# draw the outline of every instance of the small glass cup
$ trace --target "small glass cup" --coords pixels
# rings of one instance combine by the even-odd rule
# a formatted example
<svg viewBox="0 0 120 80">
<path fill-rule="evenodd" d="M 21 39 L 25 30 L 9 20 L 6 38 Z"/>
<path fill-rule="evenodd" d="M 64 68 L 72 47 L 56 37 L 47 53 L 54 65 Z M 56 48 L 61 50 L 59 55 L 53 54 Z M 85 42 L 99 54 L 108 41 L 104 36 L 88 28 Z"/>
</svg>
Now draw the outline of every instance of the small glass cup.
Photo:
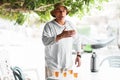
<svg viewBox="0 0 120 80">
<path fill-rule="evenodd" d="M 78 73 L 76 71 L 74 74 L 73 72 L 73 77 L 76 78 L 78 78 Z"/>
<path fill-rule="evenodd" d="M 68 73 L 72 75 L 73 74 L 73 70 L 71 69 L 67 71 L 69 72 Z"/>
<path fill-rule="evenodd" d="M 73 77 L 73 78 L 77 79 L 79 76 L 79 68 L 75 66 L 74 65 Z"/>
<path fill-rule="evenodd" d="M 67 72 L 65 71 L 63 71 L 63 76 L 64 78 L 67 77 Z"/>
<path fill-rule="evenodd" d="M 60 76 L 60 72 L 56 70 L 56 72 L 55 70 L 53 74 L 54 76 L 54 77 L 58 78 Z"/>
</svg>

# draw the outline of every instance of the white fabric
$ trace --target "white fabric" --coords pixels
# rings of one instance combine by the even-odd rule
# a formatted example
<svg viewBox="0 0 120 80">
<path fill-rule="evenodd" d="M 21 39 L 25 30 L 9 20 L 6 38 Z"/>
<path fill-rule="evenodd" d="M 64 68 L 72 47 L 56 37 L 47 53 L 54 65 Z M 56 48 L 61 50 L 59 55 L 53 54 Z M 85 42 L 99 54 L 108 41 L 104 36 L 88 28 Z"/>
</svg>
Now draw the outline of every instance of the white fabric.
<svg viewBox="0 0 120 80">
<path fill-rule="evenodd" d="M 79 51 L 80 53 L 80 41 L 78 36 L 77 35 L 73 37 L 65 38 L 62 39 L 57 42 L 55 41 L 56 37 L 58 34 L 62 33 L 62 32 L 65 28 L 65 26 L 67 30 L 69 30 L 74 29 L 75 25 L 74 27 L 69 21 L 66 21 L 64 26 L 59 25 L 56 21 L 53 20 L 47 23 L 46 24 L 44 27 L 42 38 L 42 40 L 45 46 L 45 56 L 46 66 L 47 66 L 51 69 L 53 70 L 63 68 L 70 68 L 68 67 L 72 66 L 73 62 L 72 64 L 73 60 L 72 62 L 72 53 L 73 43 L 75 43 L 76 49 L 74 49 L 78 52 Z"/>
</svg>

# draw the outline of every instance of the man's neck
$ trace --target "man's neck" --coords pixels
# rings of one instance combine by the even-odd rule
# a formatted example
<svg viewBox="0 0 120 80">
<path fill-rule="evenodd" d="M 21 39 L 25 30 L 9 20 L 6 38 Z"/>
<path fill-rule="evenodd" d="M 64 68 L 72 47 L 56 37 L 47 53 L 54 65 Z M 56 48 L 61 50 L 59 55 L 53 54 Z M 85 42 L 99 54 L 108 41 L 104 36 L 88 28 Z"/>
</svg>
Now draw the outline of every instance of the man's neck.
<svg viewBox="0 0 120 80">
<path fill-rule="evenodd" d="M 55 20 L 58 24 L 63 25 L 65 24 L 65 20 L 59 20 L 55 19 Z"/>
</svg>

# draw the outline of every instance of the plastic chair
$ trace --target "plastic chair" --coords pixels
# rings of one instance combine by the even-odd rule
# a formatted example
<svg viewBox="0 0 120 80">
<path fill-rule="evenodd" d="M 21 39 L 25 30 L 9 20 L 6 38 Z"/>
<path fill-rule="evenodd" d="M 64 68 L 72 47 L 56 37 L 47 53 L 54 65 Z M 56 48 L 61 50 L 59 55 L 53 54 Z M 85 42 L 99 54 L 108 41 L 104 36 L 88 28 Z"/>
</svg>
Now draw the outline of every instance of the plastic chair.
<svg viewBox="0 0 120 80">
<path fill-rule="evenodd" d="M 120 56 L 114 55 L 116 56 L 109 56 L 102 60 L 100 64 L 100 66 L 107 60 L 108 60 L 109 66 L 112 67 L 116 68 L 120 68 Z"/>
</svg>

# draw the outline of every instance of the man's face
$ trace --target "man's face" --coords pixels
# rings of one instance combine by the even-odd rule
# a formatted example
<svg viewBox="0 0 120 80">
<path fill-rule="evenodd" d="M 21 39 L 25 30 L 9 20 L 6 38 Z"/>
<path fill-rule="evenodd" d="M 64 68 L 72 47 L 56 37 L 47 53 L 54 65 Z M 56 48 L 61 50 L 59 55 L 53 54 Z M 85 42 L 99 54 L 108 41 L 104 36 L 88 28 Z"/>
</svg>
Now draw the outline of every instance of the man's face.
<svg viewBox="0 0 120 80">
<path fill-rule="evenodd" d="M 59 6 L 61 7 L 56 8 L 54 14 L 57 20 L 58 19 L 64 19 L 67 13 L 66 8 L 63 6 Z"/>
</svg>

